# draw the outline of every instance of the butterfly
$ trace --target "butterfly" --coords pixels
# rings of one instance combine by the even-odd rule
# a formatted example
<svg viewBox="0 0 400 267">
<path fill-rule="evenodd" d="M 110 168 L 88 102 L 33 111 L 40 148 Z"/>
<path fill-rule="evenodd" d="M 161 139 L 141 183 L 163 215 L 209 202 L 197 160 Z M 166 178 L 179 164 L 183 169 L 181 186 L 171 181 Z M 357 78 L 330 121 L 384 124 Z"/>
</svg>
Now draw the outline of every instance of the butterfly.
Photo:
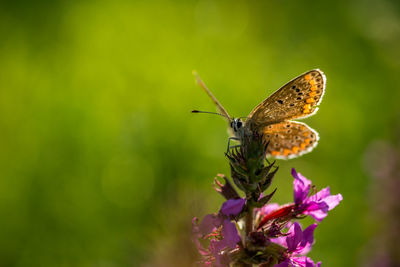
<svg viewBox="0 0 400 267">
<path fill-rule="evenodd" d="M 229 139 L 243 140 L 242 139 L 246 131 L 256 132 L 263 135 L 263 138 L 269 141 L 266 153 L 270 156 L 280 159 L 288 159 L 300 156 L 311 151 L 317 145 L 319 138 L 318 133 L 307 125 L 303 123 L 291 120 L 294 119 L 299 119 L 308 117 L 316 113 L 325 91 L 326 78 L 323 72 L 318 69 L 314 69 L 303 74 L 295 78 L 284 85 L 254 108 L 243 122 L 240 118 L 232 118 L 225 109 L 215 97 L 196 73 L 194 73 L 197 82 L 209 96 L 216 105 L 222 116 L 226 118 L 229 123 L 229 126 L 234 136 Z"/>
</svg>

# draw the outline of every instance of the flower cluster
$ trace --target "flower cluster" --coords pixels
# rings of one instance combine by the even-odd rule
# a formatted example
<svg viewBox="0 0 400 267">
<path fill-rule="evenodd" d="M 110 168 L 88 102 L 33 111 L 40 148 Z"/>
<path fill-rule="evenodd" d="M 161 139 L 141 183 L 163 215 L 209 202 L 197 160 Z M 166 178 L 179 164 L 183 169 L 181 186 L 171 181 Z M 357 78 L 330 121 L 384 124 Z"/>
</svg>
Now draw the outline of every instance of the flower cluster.
<svg viewBox="0 0 400 267">
<path fill-rule="evenodd" d="M 211 267 L 214 261 L 216 266 L 225 266 L 229 261 L 228 252 L 237 248 L 238 244 L 241 240 L 235 224 L 230 220 L 242 212 L 246 200 L 239 198 L 237 199 L 229 199 L 223 204 L 218 214 L 207 214 L 199 225 L 197 218 L 193 218 L 193 233 L 194 239 L 199 251 L 204 257 L 206 265 L 210 265 Z M 208 249 L 204 248 L 199 241 L 201 238 L 210 240 Z"/>
<path fill-rule="evenodd" d="M 317 191 L 310 181 L 292 168 L 294 195 L 294 202 L 283 205 L 269 202 L 277 189 L 266 195 L 262 193 L 269 187 L 278 168 L 273 164 L 264 165 L 267 144 L 263 141 L 262 136 L 252 135 L 242 140 L 240 148 L 231 150 L 227 155 L 230 162 L 232 179 L 237 187 L 244 192 L 244 197 L 241 197 L 225 175 L 220 175 L 215 180 L 215 189 L 227 199 L 222 205 L 218 213 L 206 215 L 201 221 L 194 217 L 192 224 L 193 239 L 202 257 L 202 263 L 206 266 L 249 266 L 256 265 L 264 267 L 315 266 L 320 266 L 321 262 L 315 263 L 306 255 L 311 249 L 314 242 L 314 231 L 317 226 L 315 222 L 304 229 L 297 220 L 310 216 L 317 222 L 321 222 L 326 216 L 328 212 L 338 205 L 342 198 L 341 194 L 331 195 L 329 187 Z"/>
</svg>

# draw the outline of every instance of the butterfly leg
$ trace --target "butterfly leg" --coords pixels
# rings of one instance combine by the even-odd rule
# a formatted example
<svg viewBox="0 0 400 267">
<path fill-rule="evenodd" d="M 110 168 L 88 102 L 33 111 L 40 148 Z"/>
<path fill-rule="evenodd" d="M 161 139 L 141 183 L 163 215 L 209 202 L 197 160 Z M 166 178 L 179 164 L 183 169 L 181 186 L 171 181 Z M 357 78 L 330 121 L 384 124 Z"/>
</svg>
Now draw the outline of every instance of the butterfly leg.
<svg viewBox="0 0 400 267">
<path fill-rule="evenodd" d="M 230 147 L 230 141 L 233 140 L 240 140 L 239 138 L 235 137 L 229 137 L 228 142 L 227 149 L 227 153 L 229 153 L 230 149 L 235 147 L 239 147 L 241 145 L 236 145 L 232 147 Z"/>
<path fill-rule="evenodd" d="M 237 148 L 237 147 L 241 147 L 241 145 L 233 145 L 235 146 L 231 146 L 230 149 Z"/>
</svg>

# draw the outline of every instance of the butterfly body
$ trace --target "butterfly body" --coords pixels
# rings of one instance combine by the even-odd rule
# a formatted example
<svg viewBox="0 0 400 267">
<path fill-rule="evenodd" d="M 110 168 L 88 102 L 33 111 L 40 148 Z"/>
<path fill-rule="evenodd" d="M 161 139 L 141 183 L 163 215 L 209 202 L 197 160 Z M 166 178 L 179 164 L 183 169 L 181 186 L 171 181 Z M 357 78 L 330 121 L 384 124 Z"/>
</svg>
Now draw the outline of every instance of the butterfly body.
<svg viewBox="0 0 400 267">
<path fill-rule="evenodd" d="M 316 145 L 319 138 L 317 132 L 305 124 L 300 122 L 292 121 L 292 119 L 301 119 L 312 115 L 316 113 L 318 109 L 318 105 L 321 101 L 325 90 L 326 78 L 322 71 L 316 69 L 305 73 L 293 79 L 279 89 L 254 108 L 244 122 L 239 118 L 232 118 L 199 78 L 197 75 L 198 82 L 212 99 L 224 117 L 229 121 L 231 130 L 237 139 L 242 140 L 245 134 L 251 132 L 257 132 L 263 135 L 269 141 L 269 145 L 267 149 L 267 155 L 282 159 L 287 159 L 299 156 L 312 150 Z"/>
</svg>

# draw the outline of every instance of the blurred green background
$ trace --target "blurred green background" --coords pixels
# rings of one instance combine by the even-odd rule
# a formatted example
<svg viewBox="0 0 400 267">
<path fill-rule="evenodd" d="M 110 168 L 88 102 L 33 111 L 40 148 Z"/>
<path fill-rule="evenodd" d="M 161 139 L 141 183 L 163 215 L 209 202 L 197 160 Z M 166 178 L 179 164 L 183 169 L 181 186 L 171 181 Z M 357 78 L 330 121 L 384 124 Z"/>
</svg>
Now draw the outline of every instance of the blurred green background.
<svg viewBox="0 0 400 267">
<path fill-rule="evenodd" d="M 195 68 L 232 116 L 246 116 L 255 105 L 292 78 L 310 69 L 319 68 L 327 75 L 327 89 L 318 114 L 304 121 L 320 133 L 320 143 L 313 152 L 297 159 L 278 162 L 280 169 L 272 187 L 279 187 L 274 200 L 284 204 L 292 200 L 292 180 L 289 169 L 294 167 L 321 188 L 330 185 L 332 193 L 343 193 L 344 200 L 316 230 L 316 243 L 310 256 L 328 266 L 360 266 L 372 261 L 371 240 L 385 231 L 390 209 L 384 216 L 374 208 L 377 197 L 375 180 L 363 166 L 380 167 L 365 160 L 368 147 L 379 139 L 397 152 L 400 118 L 400 5 L 398 1 L 379 0 L 293 1 L 171 1 L 166 0 L 132 1 L 8 1 L 0 3 L 0 266 L 191 266 L 199 257 L 190 240 L 191 218 L 218 210 L 224 199 L 212 190 L 213 177 L 218 173 L 230 174 L 224 153 L 227 143 L 226 123 L 219 117 L 190 114 L 191 109 L 215 110 L 213 104 L 195 83 L 191 72 Z"/>
</svg>

